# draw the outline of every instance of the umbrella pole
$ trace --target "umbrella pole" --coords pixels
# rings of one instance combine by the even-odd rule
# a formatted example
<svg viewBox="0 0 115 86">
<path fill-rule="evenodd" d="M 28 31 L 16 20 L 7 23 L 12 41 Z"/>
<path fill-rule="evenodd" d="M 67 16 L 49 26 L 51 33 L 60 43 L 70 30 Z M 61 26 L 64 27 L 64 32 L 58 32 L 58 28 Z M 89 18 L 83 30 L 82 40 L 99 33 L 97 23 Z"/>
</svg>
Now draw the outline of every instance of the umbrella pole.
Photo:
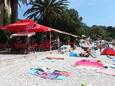
<svg viewBox="0 0 115 86">
<path fill-rule="evenodd" d="M 60 40 L 59 35 L 57 41 L 58 39 L 58 53 L 60 50 Z"/>
<path fill-rule="evenodd" d="M 52 48 L 51 44 L 52 46 L 51 39 L 52 41 L 51 36 L 51 30 L 50 33 L 50 55 L 51 53 L 51 46 Z"/>
</svg>

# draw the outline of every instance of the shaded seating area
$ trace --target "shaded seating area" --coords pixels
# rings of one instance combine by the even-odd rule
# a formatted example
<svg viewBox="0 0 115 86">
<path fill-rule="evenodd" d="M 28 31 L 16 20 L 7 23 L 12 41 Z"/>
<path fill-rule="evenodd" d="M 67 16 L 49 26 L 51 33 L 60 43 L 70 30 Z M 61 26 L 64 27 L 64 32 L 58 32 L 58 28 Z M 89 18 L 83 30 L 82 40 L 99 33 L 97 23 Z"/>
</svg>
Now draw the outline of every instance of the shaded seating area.
<svg viewBox="0 0 115 86">
<path fill-rule="evenodd" d="M 0 43 L 0 49 L 4 49 L 8 47 L 8 44 L 6 44 Z"/>
<path fill-rule="evenodd" d="M 50 41 L 44 41 L 38 45 L 38 49 L 39 51 L 50 50 Z"/>
<path fill-rule="evenodd" d="M 35 35 L 34 31 L 33 33 L 27 32 L 19 32 L 21 33 L 16 33 L 11 35 L 10 38 L 11 38 L 10 41 L 11 39 L 10 44 L 11 48 L 10 46 L 11 50 L 11 53 L 29 53 L 31 51 L 32 45 L 30 43 L 30 38 L 34 35 Z"/>
<path fill-rule="evenodd" d="M 7 25 L 3 28 L 1 30 L 7 31 L 11 33 L 12 33 L 10 37 L 11 39 L 13 36 L 13 39 L 8 40 L 10 41 L 9 43 L 4 45 L 0 45 L 0 47 L 9 48 L 11 49 L 11 53 L 13 52 L 14 54 L 16 50 L 17 52 L 18 53 L 22 53 L 20 52 L 27 53 L 34 51 L 39 51 L 50 50 L 54 48 L 59 48 L 59 42 L 57 42 L 57 43 L 53 45 L 53 43 L 51 39 L 52 38 L 51 33 L 51 31 L 57 32 L 63 34 L 75 37 L 78 37 L 74 35 L 69 33 L 58 30 L 45 26 L 39 24 L 32 20 L 28 19 L 24 19 L 24 20 L 19 21 L 15 23 Z M 37 33 L 41 33 L 45 34 L 46 32 L 46 36 L 48 34 L 49 39 L 40 41 L 32 40 L 31 41 L 31 37 L 34 35 L 29 35 L 35 33 L 34 36 Z M 53 47 L 54 46 L 56 47 Z"/>
<path fill-rule="evenodd" d="M 1 45 L 1 47 L 6 48 L 9 47 L 7 45 L 10 45 L 9 48 L 11 49 L 11 53 L 16 53 L 14 52 L 22 53 L 20 52 L 26 53 L 31 52 L 37 50 L 45 50 L 45 47 L 48 51 L 50 48 L 50 40 L 49 42 L 45 42 L 39 43 L 37 40 L 37 42 L 31 39 L 32 35 L 33 37 L 33 32 L 35 36 L 36 33 L 43 33 L 50 32 L 51 30 L 50 28 L 39 24 L 32 20 L 28 19 L 24 19 L 24 20 L 19 21 L 15 23 L 7 25 L 3 28 L 0 30 L 4 30 L 9 32 L 12 33 L 10 37 L 12 39 L 10 39 L 8 44 L 6 45 L 6 43 L 5 45 Z"/>
</svg>

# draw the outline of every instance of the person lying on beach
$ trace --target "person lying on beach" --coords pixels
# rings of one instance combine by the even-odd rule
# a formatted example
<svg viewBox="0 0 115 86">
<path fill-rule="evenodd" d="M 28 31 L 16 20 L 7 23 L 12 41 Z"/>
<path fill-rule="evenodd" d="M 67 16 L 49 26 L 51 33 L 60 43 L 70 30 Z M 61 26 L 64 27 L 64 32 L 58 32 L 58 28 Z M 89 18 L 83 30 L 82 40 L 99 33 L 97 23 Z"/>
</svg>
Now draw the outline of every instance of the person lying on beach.
<svg viewBox="0 0 115 86">
<path fill-rule="evenodd" d="M 91 56 L 91 49 L 89 48 L 85 48 L 83 53 L 78 54 L 82 57 L 89 57 L 90 54 Z"/>
</svg>

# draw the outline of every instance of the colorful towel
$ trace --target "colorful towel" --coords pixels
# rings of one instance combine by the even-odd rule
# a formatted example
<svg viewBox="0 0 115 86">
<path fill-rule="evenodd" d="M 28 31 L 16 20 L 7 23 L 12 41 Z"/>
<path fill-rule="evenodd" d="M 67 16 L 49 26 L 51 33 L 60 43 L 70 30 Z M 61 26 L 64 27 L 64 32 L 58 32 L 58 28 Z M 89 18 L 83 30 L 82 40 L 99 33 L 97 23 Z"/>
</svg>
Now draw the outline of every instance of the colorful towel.
<svg viewBox="0 0 115 86">
<path fill-rule="evenodd" d="M 46 59 L 51 59 L 60 60 L 64 60 L 64 58 L 58 57 L 46 57 Z"/>
<path fill-rule="evenodd" d="M 78 61 L 74 64 L 77 66 L 81 66 L 90 67 L 103 68 L 104 66 L 100 61 L 91 59 L 85 59 Z"/>
<path fill-rule="evenodd" d="M 70 74 L 69 72 L 56 70 L 50 71 L 50 69 L 48 68 L 29 68 L 31 69 L 27 72 L 30 74 L 38 76 L 45 79 L 52 79 L 59 80 L 63 80 L 67 77 L 71 75 Z"/>
</svg>

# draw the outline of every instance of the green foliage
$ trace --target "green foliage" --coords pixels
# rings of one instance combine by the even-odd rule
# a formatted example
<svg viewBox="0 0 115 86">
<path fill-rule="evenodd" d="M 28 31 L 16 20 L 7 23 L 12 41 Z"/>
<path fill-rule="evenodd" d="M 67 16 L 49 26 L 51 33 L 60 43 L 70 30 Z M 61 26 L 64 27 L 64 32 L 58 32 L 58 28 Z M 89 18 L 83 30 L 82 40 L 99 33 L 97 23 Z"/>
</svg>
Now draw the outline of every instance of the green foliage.
<svg viewBox="0 0 115 86">
<path fill-rule="evenodd" d="M 24 14 L 24 15 L 28 15 L 28 18 L 36 20 L 40 20 L 39 19 L 43 21 L 45 25 L 51 26 L 50 23 L 50 21 L 54 15 L 57 19 L 63 12 L 64 9 L 65 11 L 65 7 L 66 8 L 68 4 L 66 3 L 68 3 L 67 0 L 35 0 L 31 2 L 30 1 L 29 5 L 33 6 L 27 10 Z"/>
<path fill-rule="evenodd" d="M 98 36 L 102 36 L 100 37 L 104 38 L 106 34 L 106 31 L 102 28 L 98 26 L 93 26 L 92 28 L 91 26 L 90 33 L 91 38 L 96 39 L 97 37 Z"/>
<path fill-rule="evenodd" d="M 80 35 L 84 33 L 84 30 L 82 26 L 81 20 L 82 20 L 80 16 L 79 16 L 77 11 L 74 9 L 66 9 L 63 13 L 61 18 L 57 20 L 54 18 L 52 19 L 52 23 L 53 27 L 63 31 L 78 35 L 80 34 Z"/>
<path fill-rule="evenodd" d="M 0 43 L 7 43 L 9 39 L 9 33 L 6 32 L 2 30 L 0 30 Z"/>
<path fill-rule="evenodd" d="M 10 23 L 10 13 L 9 15 L 8 10 L 4 10 L 4 22 L 3 20 L 4 25 L 6 25 Z"/>
<path fill-rule="evenodd" d="M 106 31 L 107 33 L 106 37 L 111 37 L 115 39 L 115 27 L 107 27 Z"/>
<path fill-rule="evenodd" d="M 69 41 L 71 39 L 70 36 L 65 35 L 61 34 L 60 37 L 60 41 L 61 39 L 62 44 L 66 44 L 68 40 Z"/>
<path fill-rule="evenodd" d="M 40 42 L 44 40 L 44 34 L 40 33 L 36 33 L 36 35 L 34 35 L 31 39 L 31 43 L 33 39 L 35 41 L 37 42 Z"/>
</svg>

